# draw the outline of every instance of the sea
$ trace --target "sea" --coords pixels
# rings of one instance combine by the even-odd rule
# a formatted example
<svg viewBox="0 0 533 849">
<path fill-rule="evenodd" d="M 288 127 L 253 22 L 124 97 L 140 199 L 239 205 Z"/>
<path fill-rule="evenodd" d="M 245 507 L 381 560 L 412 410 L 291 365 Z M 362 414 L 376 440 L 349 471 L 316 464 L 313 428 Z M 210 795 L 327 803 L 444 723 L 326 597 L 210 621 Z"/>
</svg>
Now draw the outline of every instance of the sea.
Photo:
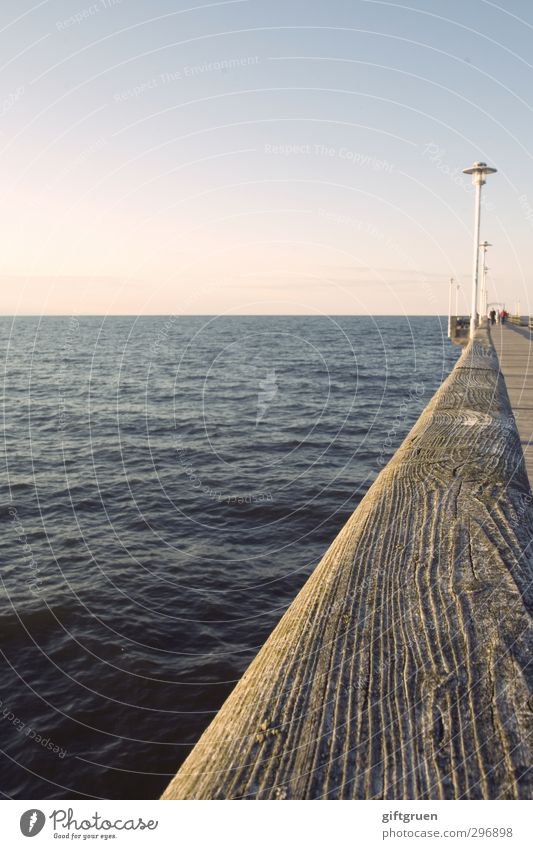
<svg viewBox="0 0 533 849">
<path fill-rule="evenodd" d="M 3 440 L 0 559 L 0 791 L 3 798 L 157 799 L 384 465 L 393 454 L 459 356 L 459 349 L 448 343 L 445 317 L 177 316 L 0 317 L 0 347 L 3 366 Z"/>
</svg>

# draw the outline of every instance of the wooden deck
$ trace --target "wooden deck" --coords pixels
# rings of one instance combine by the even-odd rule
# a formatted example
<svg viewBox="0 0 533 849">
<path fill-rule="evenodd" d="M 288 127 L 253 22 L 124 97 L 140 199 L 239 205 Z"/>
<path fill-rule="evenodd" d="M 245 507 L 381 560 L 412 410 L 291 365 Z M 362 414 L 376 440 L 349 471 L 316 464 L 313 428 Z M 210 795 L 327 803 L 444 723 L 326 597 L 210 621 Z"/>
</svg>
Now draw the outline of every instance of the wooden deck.
<svg viewBox="0 0 533 849">
<path fill-rule="evenodd" d="M 506 385 L 521 441 L 530 483 L 533 485 L 533 334 L 525 327 L 518 327 L 514 325 L 494 325 L 491 330 L 492 339 L 499 359 L 501 372 L 505 380 Z"/>
<path fill-rule="evenodd" d="M 497 358 L 487 330 L 479 330 L 404 442 L 363 499 L 166 790 L 163 799 L 533 799 L 533 507 L 520 441 Z M 501 336 L 504 368 L 522 368 L 512 361 L 517 342 L 505 328 Z"/>
</svg>

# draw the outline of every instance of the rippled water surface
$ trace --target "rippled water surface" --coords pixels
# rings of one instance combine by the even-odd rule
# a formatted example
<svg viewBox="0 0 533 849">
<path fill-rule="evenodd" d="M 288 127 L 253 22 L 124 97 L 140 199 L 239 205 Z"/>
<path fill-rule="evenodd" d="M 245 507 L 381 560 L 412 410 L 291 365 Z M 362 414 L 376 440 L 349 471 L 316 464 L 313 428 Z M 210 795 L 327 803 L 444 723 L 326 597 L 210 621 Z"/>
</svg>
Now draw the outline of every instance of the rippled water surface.
<svg viewBox="0 0 533 849">
<path fill-rule="evenodd" d="M 158 796 L 312 570 L 315 564 L 455 362 L 459 352 L 445 340 L 445 320 L 439 318 L 181 317 L 0 318 L 0 338 L 4 371 L 4 462 L 2 506 L 0 629 L 0 679 L 1 791 L 19 798 L 64 797 L 147 798 Z"/>
</svg>

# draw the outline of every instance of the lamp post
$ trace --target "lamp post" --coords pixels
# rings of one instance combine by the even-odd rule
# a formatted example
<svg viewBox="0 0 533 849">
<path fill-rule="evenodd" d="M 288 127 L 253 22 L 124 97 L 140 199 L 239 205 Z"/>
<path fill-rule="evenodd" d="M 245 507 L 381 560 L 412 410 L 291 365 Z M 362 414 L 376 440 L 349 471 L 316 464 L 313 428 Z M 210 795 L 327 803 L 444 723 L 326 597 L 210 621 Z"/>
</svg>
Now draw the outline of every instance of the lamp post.
<svg viewBox="0 0 533 849">
<path fill-rule="evenodd" d="M 452 298 L 452 291 L 454 283 L 454 277 L 450 278 L 449 297 L 448 321 L 448 338 L 451 338 L 451 320 Z"/>
<path fill-rule="evenodd" d="M 489 174 L 496 173 L 497 169 L 489 167 L 484 162 L 476 162 L 470 168 L 463 169 L 463 173 L 472 174 L 472 180 L 475 190 L 474 243 L 473 266 L 472 297 L 472 301 L 470 325 L 470 338 L 473 338 L 475 330 L 477 326 L 478 304 L 478 282 L 479 260 L 480 217 L 481 195 L 481 188 L 486 182 L 485 177 Z"/>
<path fill-rule="evenodd" d="M 460 285 L 458 282 L 456 285 L 455 310 L 456 318 L 458 315 L 458 302 Z"/>
<path fill-rule="evenodd" d="M 486 256 L 487 248 L 493 245 L 486 240 L 480 244 L 483 253 L 482 268 L 482 274 L 481 303 L 480 314 L 486 317 L 488 300 L 486 284 L 486 276 L 488 269 L 486 263 Z"/>
</svg>

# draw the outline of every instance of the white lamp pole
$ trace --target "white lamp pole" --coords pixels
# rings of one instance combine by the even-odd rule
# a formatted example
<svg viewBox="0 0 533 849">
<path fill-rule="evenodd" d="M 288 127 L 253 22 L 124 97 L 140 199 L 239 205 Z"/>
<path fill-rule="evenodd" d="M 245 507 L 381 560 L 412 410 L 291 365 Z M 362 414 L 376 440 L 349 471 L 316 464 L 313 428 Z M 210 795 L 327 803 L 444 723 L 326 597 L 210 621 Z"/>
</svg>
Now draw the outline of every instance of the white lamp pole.
<svg viewBox="0 0 533 849">
<path fill-rule="evenodd" d="M 479 260 L 480 217 L 481 195 L 481 188 L 486 182 L 485 177 L 489 174 L 496 173 L 496 169 L 489 167 L 484 162 L 477 162 L 469 168 L 463 169 L 463 173 L 472 174 L 472 181 L 475 188 L 475 203 L 474 236 L 473 271 L 472 292 L 472 301 L 470 325 L 470 338 L 473 338 L 478 322 L 477 318 L 478 314 L 478 282 Z"/>
<path fill-rule="evenodd" d="M 450 278 L 449 297 L 448 321 L 448 338 L 451 338 L 451 319 L 452 299 L 452 290 L 454 282 L 454 278 Z"/>
<path fill-rule="evenodd" d="M 459 295 L 460 283 L 456 284 L 456 288 L 455 307 L 455 313 L 457 317 L 458 315 L 458 299 Z"/>
<path fill-rule="evenodd" d="M 486 265 L 486 256 L 487 248 L 493 245 L 486 240 L 480 244 L 483 253 L 482 270 L 482 279 L 481 302 L 480 312 L 485 318 L 487 311 L 487 303 L 488 301 L 486 283 L 486 276 L 488 269 Z"/>
</svg>

